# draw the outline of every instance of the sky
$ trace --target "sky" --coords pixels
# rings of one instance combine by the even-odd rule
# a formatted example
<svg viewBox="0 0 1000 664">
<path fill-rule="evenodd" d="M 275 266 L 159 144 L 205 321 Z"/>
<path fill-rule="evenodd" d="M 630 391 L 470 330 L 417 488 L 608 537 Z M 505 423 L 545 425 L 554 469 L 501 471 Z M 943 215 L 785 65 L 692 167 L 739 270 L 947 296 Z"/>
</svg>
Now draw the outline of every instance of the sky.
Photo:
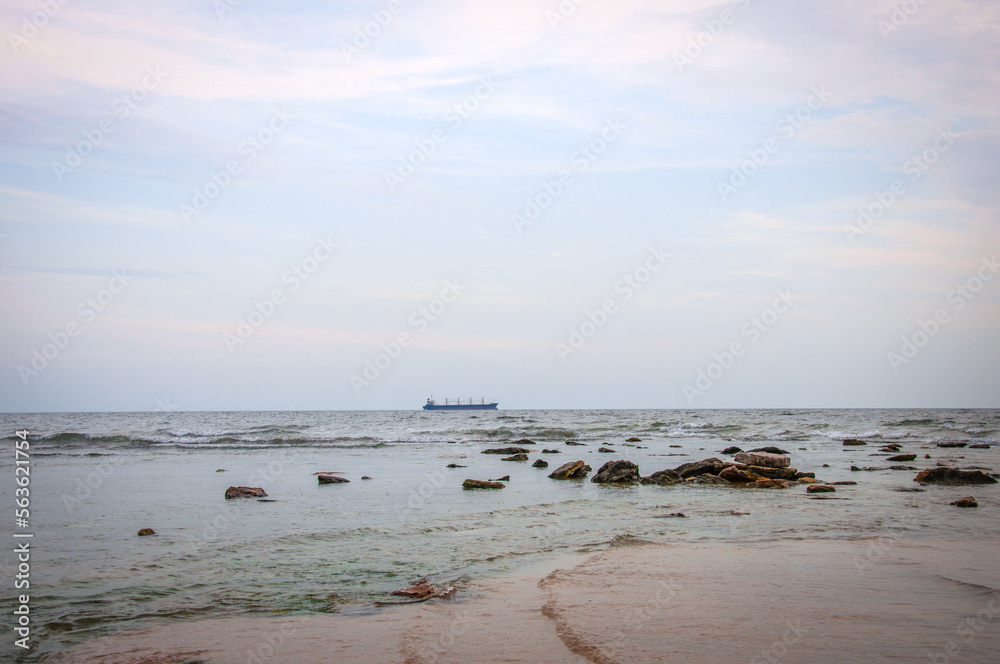
<svg viewBox="0 0 1000 664">
<path fill-rule="evenodd" d="M 1000 407 L 1000 6 L 992 0 L 795 1 L 395 0 L 290 3 L 259 0 L 179 0 L 167 3 L 6 0 L 0 14 L 0 411 L 68 411 L 414 409 L 429 397 L 497 400 L 502 408 L 738 408 Z"/>
</svg>

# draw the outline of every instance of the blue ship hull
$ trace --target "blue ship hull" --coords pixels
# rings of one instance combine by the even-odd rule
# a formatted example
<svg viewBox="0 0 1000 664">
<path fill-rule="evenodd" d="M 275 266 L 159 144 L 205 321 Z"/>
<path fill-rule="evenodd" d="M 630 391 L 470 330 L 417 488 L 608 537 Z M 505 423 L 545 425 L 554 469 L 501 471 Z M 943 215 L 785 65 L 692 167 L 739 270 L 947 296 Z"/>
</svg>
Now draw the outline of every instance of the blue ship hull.
<svg viewBox="0 0 1000 664">
<path fill-rule="evenodd" d="M 499 403 L 495 402 L 494 403 L 482 404 L 450 404 L 446 405 L 432 404 L 427 404 L 423 406 L 423 410 L 496 410 Z"/>
</svg>

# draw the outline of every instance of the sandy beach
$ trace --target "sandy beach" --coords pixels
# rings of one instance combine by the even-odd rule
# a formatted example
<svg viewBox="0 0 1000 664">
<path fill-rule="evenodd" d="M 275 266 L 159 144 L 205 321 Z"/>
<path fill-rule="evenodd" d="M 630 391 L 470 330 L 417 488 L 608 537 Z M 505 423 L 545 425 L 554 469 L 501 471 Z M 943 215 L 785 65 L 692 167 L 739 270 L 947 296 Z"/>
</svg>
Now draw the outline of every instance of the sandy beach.
<svg viewBox="0 0 1000 664">
<path fill-rule="evenodd" d="M 1000 570 L 995 563 L 997 542 L 912 541 L 884 538 L 853 541 L 787 540 L 754 544 L 650 544 L 634 538 L 620 538 L 599 554 L 569 557 L 494 579 L 474 583 L 454 598 L 329 616 L 246 618 L 194 621 L 91 641 L 47 660 L 52 664 L 177 664 L 184 662 L 231 664 L 271 661 L 317 664 L 335 661 L 378 663 L 543 662 L 799 662 L 994 662 L 1000 645 Z"/>
</svg>

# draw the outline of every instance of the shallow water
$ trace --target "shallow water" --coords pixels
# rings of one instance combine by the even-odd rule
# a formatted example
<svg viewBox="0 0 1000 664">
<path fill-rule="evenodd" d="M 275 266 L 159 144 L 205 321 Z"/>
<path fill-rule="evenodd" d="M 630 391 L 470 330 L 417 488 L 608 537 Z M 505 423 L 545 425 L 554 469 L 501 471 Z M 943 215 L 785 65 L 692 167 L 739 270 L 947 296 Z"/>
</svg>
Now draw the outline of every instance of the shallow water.
<svg viewBox="0 0 1000 664">
<path fill-rule="evenodd" d="M 781 539 L 888 537 L 898 539 L 1000 540 L 1000 487 L 929 487 L 921 494 L 895 490 L 915 487 L 913 471 L 851 472 L 850 466 L 886 466 L 878 443 L 894 442 L 919 458 L 906 464 L 922 469 L 944 461 L 960 467 L 1000 468 L 1000 410 L 733 410 L 729 411 L 582 411 L 241 413 L 50 414 L 2 415 L 5 459 L 13 460 L 13 430 L 29 429 L 32 455 L 33 608 L 39 654 L 48 654 L 90 637 L 179 619 L 292 612 L 354 611 L 421 577 L 458 585 L 566 552 L 601 550 L 614 536 L 628 533 L 654 542 L 748 542 Z M 544 455 L 551 467 L 579 457 L 596 469 L 607 460 L 625 458 L 637 463 L 644 474 L 714 455 L 726 447 L 777 445 L 792 453 L 792 465 L 828 481 L 857 480 L 823 501 L 806 497 L 804 487 L 772 492 L 705 486 L 614 488 L 586 482 L 555 482 L 545 471 L 480 453 L 481 449 L 522 438 L 535 440 L 533 449 L 558 448 L 562 453 Z M 222 499 L 229 485 L 261 486 L 275 502 Z M 463 478 L 489 479 L 511 474 L 508 488 L 494 492 L 462 491 Z M 319 487 L 313 472 L 341 472 L 351 483 Z M 991 450 L 936 448 L 940 441 L 993 443 Z M 970 493 L 978 498 L 979 510 L 960 510 L 948 503 Z M 3 473 L 2 495 L 13 495 L 13 474 Z M 867 439 L 869 446 L 843 448 L 846 436 Z M 14 562 L 9 549 L 2 561 L 8 579 Z M 157 537 L 135 537 L 142 527 L 154 528 Z M 600 444 L 616 448 L 617 454 L 598 454 Z M 12 604 L 13 591 L 5 584 L 3 602 Z M 624 445 L 629 436 L 642 438 L 637 447 Z M 566 446 L 566 439 L 587 444 L 583 447 Z M 446 469 L 452 461 L 469 467 Z"/>
</svg>

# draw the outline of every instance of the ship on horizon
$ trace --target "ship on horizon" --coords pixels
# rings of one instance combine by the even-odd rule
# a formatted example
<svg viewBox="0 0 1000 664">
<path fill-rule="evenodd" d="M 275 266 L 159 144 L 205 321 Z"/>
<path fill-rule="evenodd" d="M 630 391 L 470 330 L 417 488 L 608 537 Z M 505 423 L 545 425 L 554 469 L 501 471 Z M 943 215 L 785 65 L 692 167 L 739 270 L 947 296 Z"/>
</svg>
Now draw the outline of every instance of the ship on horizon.
<svg viewBox="0 0 1000 664">
<path fill-rule="evenodd" d="M 487 403 L 483 397 L 478 404 L 470 398 L 466 403 L 462 403 L 460 398 L 453 402 L 446 398 L 445 404 L 438 404 L 434 399 L 432 395 L 423 407 L 424 410 L 497 410 L 498 402 Z"/>
</svg>

